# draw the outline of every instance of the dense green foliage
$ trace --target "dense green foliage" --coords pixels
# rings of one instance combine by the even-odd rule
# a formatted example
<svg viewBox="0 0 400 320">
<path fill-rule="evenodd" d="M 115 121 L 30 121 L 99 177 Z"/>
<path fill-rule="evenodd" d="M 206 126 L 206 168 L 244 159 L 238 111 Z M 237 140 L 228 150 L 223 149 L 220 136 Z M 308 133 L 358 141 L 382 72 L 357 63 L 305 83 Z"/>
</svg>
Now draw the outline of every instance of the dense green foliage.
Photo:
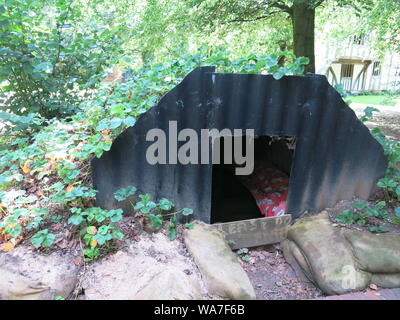
<svg viewBox="0 0 400 320">
<path fill-rule="evenodd" d="M 374 128 L 371 132 L 377 141 L 382 145 L 384 152 L 388 159 L 388 166 L 385 176 L 378 181 L 377 185 L 384 192 L 386 201 L 378 201 L 375 205 L 370 206 L 366 203 L 361 203 L 355 202 L 351 203 L 352 210 L 349 209 L 345 210 L 338 216 L 337 221 L 342 223 L 351 224 L 366 225 L 369 217 L 374 217 L 383 220 L 387 220 L 389 217 L 389 221 L 395 224 L 400 224 L 400 208 L 399 204 L 400 200 L 400 172 L 399 168 L 400 158 L 400 142 L 395 140 L 389 140 L 382 132 L 379 128 Z M 378 112 L 378 109 L 371 107 L 367 107 L 364 111 L 364 115 L 359 119 L 364 122 L 369 121 L 373 118 L 373 112 Z M 387 228 L 382 226 L 372 226 L 368 229 L 374 232 L 387 231 Z M 392 210 L 394 214 L 390 216 L 388 210 Z"/>
<path fill-rule="evenodd" d="M 124 25 L 120 23 L 110 28 L 107 19 L 95 21 L 88 20 L 84 25 L 79 21 L 84 17 L 80 5 L 68 0 L 47 1 L 49 2 L 8 0 L 0 6 L 0 83 L 6 84 L 1 87 L 1 97 L 5 107 L 4 112 L 8 112 L 7 120 L 22 124 L 26 124 L 34 119 L 34 113 L 46 118 L 57 117 L 74 114 L 77 110 L 77 103 L 90 95 L 90 89 L 94 88 L 104 68 L 121 45 L 121 38 L 116 36 L 123 30 Z"/>
<path fill-rule="evenodd" d="M 89 162 L 92 157 L 99 157 L 111 147 L 113 139 L 126 128 L 135 124 L 136 118 L 155 104 L 161 96 L 174 87 L 189 72 L 200 65 L 216 65 L 222 71 L 253 73 L 270 72 L 277 80 L 286 74 L 301 75 L 308 60 L 302 57 L 296 58 L 289 52 L 280 52 L 268 56 L 258 55 L 235 59 L 226 50 L 210 57 L 205 54 L 181 54 L 178 58 L 157 62 L 149 62 L 138 68 L 131 71 L 131 77 L 124 82 L 104 84 L 93 91 L 90 99 L 77 102 L 75 114 L 69 117 L 44 120 L 39 130 L 27 136 L 25 131 L 13 131 L 5 138 L 3 149 L 0 153 L 0 191 L 1 205 L 0 234 L 14 244 L 33 234 L 31 243 L 38 247 L 49 247 L 55 240 L 55 235 L 49 231 L 55 223 L 65 223 L 76 227 L 86 246 L 83 251 L 87 261 L 100 257 L 102 251 L 107 252 L 112 246 L 113 241 L 122 239 L 123 235 L 116 224 L 122 219 L 122 210 L 105 210 L 92 206 L 96 192 L 90 185 L 90 170 Z M 151 195 L 140 195 L 138 200 L 132 206 L 132 211 L 124 213 L 142 212 L 156 230 L 162 227 L 164 219 L 164 210 L 170 216 L 167 228 L 171 239 L 176 237 L 178 213 L 186 216 L 192 213 L 190 209 L 179 209 L 174 212 L 169 212 L 173 205 L 168 199 L 160 199 L 158 203 L 151 201 Z M 136 193 L 134 186 L 117 191 L 115 197 L 119 202 Z M 287 55 L 287 65 L 278 66 L 278 56 Z M 188 220 L 187 228 L 192 226 Z"/>
<path fill-rule="evenodd" d="M 226 13 L 226 7 L 212 11 L 219 4 L 234 4 L 240 1 L 196 1 L 168 0 L 93 1 L 85 0 L 5 0 L 0 5 L 0 162 L 0 247 L 7 251 L 27 238 L 35 247 L 44 249 L 50 247 L 59 240 L 60 227 L 69 229 L 78 239 L 82 239 L 82 249 L 87 261 L 96 259 L 111 249 L 124 235 L 120 227 L 123 214 L 131 215 L 139 213 L 156 231 L 166 225 L 171 239 L 176 237 L 179 216 L 189 216 L 193 213 L 188 208 L 174 208 L 168 199 L 151 199 L 151 195 L 143 194 L 136 196 L 136 189 L 132 186 L 116 191 L 115 198 L 119 201 L 130 199 L 132 206 L 127 213 L 120 210 L 104 210 L 93 205 L 96 191 L 92 188 L 90 178 L 90 160 L 101 155 L 110 149 L 114 138 L 127 128 L 135 124 L 137 117 L 156 104 L 160 97 L 180 82 L 184 76 L 198 66 L 213 65 L 223 72 L 270 73 L 277 81 L 285 75 L 302 75 L 310 60 L 306 57 L 297 57 L 293 54 L 291 22 L 283 12 L 277 12 L 272 19 L 255 19 L 251 23 L 243 22 L 228 23 L 232 16 Z M 379 182 L 387 194 L 386 205 L 392 205 L 399 194 L 399 174 L 396 166 L 399 160 L 399 143 L 387 140 L 378 132 L 374 132 L 391 161 L 387 176 Z M 379 29 L 380 40 L 393 32 L 385 27 L 380 17 L 374 16 L 367 10 L 369 5 L 383 6 L 383 1 L 371 1 L 357 12 L 361 20 L 369 18 Z M 319 30 L 327 23 L 323 10 L 335 10 L 333 3 L 343 9 L 349 1 L 316 1 Z M 125 71 L 125 82 L 104 80 L 111 69 Z M 397 7 L 391 4 L 384 13 L 393 19 Z M 242 2 L 243 6 L 235 8 L 232 14 L 248 5 Z M 291 6 L 294 2 L 284 0 L 285 5 Z M 259 1 L 248 1 L 254 7 Z M 209 23 L 215 15 L 217 23 Z M 186 228 L 193 225 L 187 220 Z"/>
</svg>

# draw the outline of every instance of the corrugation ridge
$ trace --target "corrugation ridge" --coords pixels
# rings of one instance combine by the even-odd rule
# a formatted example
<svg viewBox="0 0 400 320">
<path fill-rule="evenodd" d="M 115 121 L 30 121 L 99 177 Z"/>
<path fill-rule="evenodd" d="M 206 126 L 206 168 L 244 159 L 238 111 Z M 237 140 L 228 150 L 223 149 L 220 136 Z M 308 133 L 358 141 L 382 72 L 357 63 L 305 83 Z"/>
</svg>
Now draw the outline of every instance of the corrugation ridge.
<svg viewBox="0 0 400 320">
<path fill-rule="evenodd" d="M 344 137 L 340 137 L 341 133 L 345 133 L 346 131 L 340 128 L 346 128 L 347 126 L 343 122 L 341 127 L 339 123 L 341 120 L 341 115 L 345 110 L 342 105 L 335 102 L 339 96 L 337 92 L 332 87 L 328 86 L 327 93 L 324 103 L 327 104 L 328 113 L 325 117 L 325 121 L 329 123 L 330 133 L 328 140 L 333 142 L 331 143 L 327 143 L 328 148 L 327 152 L 328 156 L 326 161 L 327 163 L 325 169 L 325 181 L 327 188 L 328 200 L 328 206 L 330 206 L 338 201 L 338 194 L 335 190 L 335 183 L 342 169 L 341 165 L 338 169 L 338 163 L 342 163 L 344 157 L 342 157 L 343 143 L 348 140 Z"/>
<path fill-rule="evenodd" d="M 313 174 L 310 174 L 310 190 L 307 201 L 309 207 L 315 210 L 318 210 L 323 202 L 326 201 L 326 194 L 323 193 L 324 184 L 323 184 L 326 173 L 326 158 L 330 156 L 327 152 L 329 143 L 326 143 L 330 135 L 329 126 L 328 128 L 324 127 L 325 121 L 327 118 L 327 110 L 329 107 L 326 103 L 326 93 L 327 83 L 313 80 L 309 84 L 308 88 L 313 88 L 314 92 L 310 98 L 313 102 L 312 109 L 314 120 L 309 120 L 317 124 L 314 128 L 312 135 L 314 139 L 314 141 L 311 153 L 312 154 Z M 325 131 L 325 135 L 320 135 L 321 129 Z"/>
<path fill-rule="evenodd" d="M 310 211 L 316 211 L 318 208 L 318 203 L 320 195 L 320 179 L 323 173 L 321 170 L 323 165 L 323 156 L 319 149 L 322 147 L 320 144 L 321 135 L 319 134 L 321 126 L 321 117 L 323 115 L 326 108 L 322 108 L 322 104 L 316 102 L 315 98 L 321 99 L 322 94 L 321 90 L 315 91 L 315 85 L 321 85 L 314 82 L 314 78 L 305 89 L 307 93 L 311 89 L 314 90 L 312 98 L 308 99 L 309 111 L 309 117 L 305 125 L 310 128 L 307 132 L 308 136 L 309 149 L 310 157 L 307 166 L 307 182 L 308 191 L 305 196 L 305 202 Z"/>
<path fill-rule="evenodd" d="M 284 121 L 282 125 L 282 130 L 286 130 L 286 134 L 292 136 L 297 136 L 300 125 L 300 119 L 299 115 L 301 112 L 301 107 L 304 103 L 304 99 L 299 87 L 295 83 L 294 81 L 288 81 L 288 89 L 291 94 L 284 92 L 282 94 L 286 95 L 286 101 L 285 110 L 283 111 L 285 116 L 283 117 Z"/>
</svg>

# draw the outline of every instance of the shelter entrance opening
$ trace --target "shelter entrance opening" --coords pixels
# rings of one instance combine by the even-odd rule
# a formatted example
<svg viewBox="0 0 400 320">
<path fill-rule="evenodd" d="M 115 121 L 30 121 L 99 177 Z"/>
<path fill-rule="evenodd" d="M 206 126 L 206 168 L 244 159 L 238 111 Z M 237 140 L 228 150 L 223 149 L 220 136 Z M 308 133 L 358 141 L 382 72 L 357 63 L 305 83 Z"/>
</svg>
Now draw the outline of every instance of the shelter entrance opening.
<svg viewBox="0 0 400 320">
<path fill-rule="evenodd" d="M 214 164 L 212 170 L 212 190 L 211 213 L 211 223 L 218 223 L 252 219 L 265 217 L 280 216 L 286 214 L 286 202 L 289 189 L 289 181 L 295 148 L 296 141 L 295 137 L 282 136 L 259 136 L 254 138 L 254 169 L 252 173 L 248 175 L 235 175 L 235 169 L 238 165 L 234 164 L 225 164 L 222 158 L 220 164 Z M 224 140 L 222 136 L 219 146 L 221 149 L 219 154 L 223 154 Z"/>
</svg>

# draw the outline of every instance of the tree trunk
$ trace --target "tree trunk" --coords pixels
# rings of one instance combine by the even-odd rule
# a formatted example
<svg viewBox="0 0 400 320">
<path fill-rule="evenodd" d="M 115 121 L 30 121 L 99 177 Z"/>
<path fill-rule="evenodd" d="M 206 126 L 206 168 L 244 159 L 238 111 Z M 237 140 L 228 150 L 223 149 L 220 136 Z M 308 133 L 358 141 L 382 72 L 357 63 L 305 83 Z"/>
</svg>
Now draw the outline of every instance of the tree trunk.
<svg viewBox="0 0 400 320">
<path fill-rule="evenodd" d="M 293 5 L 291 9 L 291 14 L 293 29 L 293 37 L 294 53 L 297 57 L 302 56 L 310 58 L 310 62 L 305 68 L 305 72 L 315 73 L 315 64 L 314 43 L 315 39 L 314 35 L 315 25 L 315 8 L 311 8 L 308 3 L 308 1 L 294 1 Z"/>
</svg>

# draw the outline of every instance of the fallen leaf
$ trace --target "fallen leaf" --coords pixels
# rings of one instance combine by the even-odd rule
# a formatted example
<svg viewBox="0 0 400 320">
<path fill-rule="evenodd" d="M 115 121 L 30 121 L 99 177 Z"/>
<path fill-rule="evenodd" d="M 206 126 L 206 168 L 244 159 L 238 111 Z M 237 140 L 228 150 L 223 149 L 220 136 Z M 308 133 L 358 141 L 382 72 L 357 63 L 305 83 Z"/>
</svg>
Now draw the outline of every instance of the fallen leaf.
<svg viewBox="0 0 400 320">
<path fill-rule="evenodd" d="M 74 259 L 73 258 L 73 262 L 76 266 L 80 266 L 83 265 L 83 261 L 82 257 L 78 257 Z"/>
<path fill-rule="evenodd" d="M 60 223 L 55 223 L 57 224 L 53 224 L 51 227 L 52 230 L 55 231 L 60 231 L 63 227 L 64 226 Z"/>
<path fill-rule="evenodd" d="M 62 249 L 64 249 L 68 247 L 68 243 L 65 239 L 61 239 L 57 241 L 56 242 L 56 246 Z"/>
<path fill-rule="evenodd" d="M 31 160 L 27 160 L 22 167 L 21 167 L 24 173 L 29 173 L 31 171 L 30 164 L 33 161 Z"/>
<path fill-rule="evenodd" d="M 378 290 L 378 288 L 376 284 L 371 284 L 370 283 L 369 288 L 373 290 Z"/>
<path fill-rule="evenodd" d="M 75 240 L 71 240 L 70 242 L 69 240 L 68 247 L 68 248 L 72 248 L 77 246 L 78 244 L 79 243 Z"/>
<path fill-rule="evenodd" d="M 68 185 L 66 189 L 66 190 L 68 193 L 73 191 L 75 187 L 71 185 Z"/>
<path fill-rule="evenodd" d="M 14 248 L 14 244 L 10 242 L 7 242 L 7 243 L 0 245 L 2 246 L 2 250 L 6 252 L 9 252 L 13 250 Z"/>
<path fill-rule="evenodd" d="M 87 232 L 88 233 L 92 235 L 96 235 L 97 231 L 97 228 L 93 226 L 90 226 L 86 228 Z"/>
</svg>

